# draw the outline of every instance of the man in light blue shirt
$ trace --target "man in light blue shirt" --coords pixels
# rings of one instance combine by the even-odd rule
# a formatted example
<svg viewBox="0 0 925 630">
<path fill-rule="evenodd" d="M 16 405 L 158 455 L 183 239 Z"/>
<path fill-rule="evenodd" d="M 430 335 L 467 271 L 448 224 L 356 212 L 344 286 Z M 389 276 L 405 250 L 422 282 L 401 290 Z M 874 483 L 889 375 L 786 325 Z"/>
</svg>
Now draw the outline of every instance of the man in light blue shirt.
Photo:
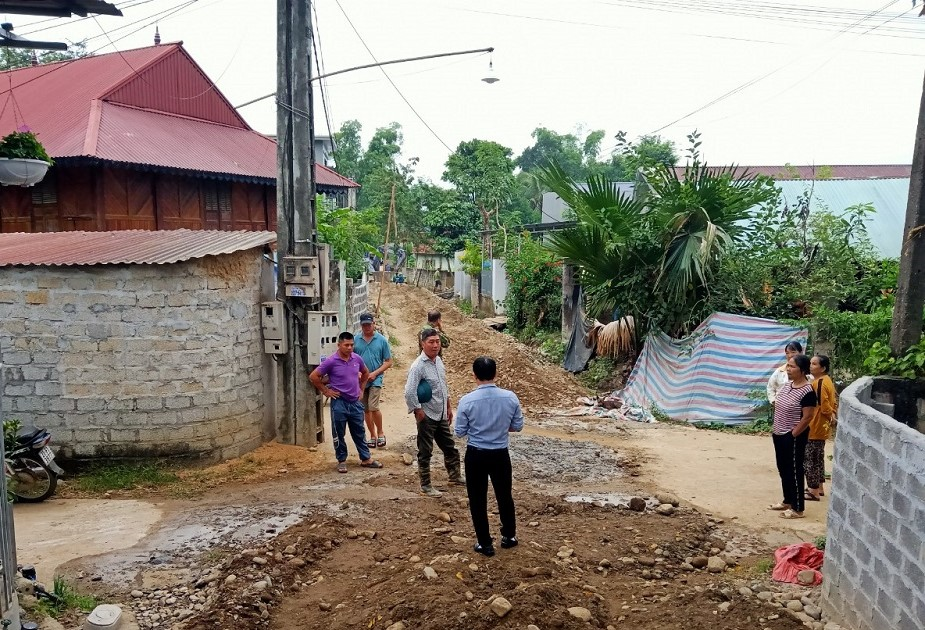
<svg viewBox="0 0 925 630">
<path fill-rule="evenodd" d="M 468 436 L 468 443 L 464 461 L 470 512 L 477 539 L 474 551 L 489 557 L 495 554 L 487 514 L 487 489 L 490 478 L 496 496 L 501 522 L 501 547 L 506 549 L 517 545 L 515 507 L 512 495 L 512 468 L 508 449 L 510 432 L 519 432 L 523 428 L 524 420 L 519 400 L 513 392 L 498 387 L 495 383 L 497 368 L 494 359 L 483 355 L 473 361 L 473 372 L 478 388 L 462 397 L 457 405 L 455 435 L 459 437 Z"/>
<path fill-rule="evenodd" d="M 355 352 L 361 356 L 365 364 L 370 371 L 369 378 L 363 393 L 362 400 L 365 410 L 365 422 L 370 435 L 366 445 L 371 448 L 384 448 L 387 444 L 383 429 L 383 419 L 380 407 L 381 389 L 383 385 L 383 373 L 392 367 L 392 357 L 389 343 L 383 335 L 376 331 L 374 318 L 371 313 L 363 313 L 360 317 L 361 331 L 355 335 Z"/>
</svg>

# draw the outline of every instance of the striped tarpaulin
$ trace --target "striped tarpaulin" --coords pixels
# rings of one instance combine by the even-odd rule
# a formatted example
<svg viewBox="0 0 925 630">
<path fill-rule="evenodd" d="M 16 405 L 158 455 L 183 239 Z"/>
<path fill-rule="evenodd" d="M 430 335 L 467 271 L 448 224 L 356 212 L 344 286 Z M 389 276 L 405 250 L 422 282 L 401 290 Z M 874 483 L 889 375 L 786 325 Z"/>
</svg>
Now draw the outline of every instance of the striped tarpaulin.
<svg viewBox="0 0 925 630">
<path fill-rule="evenodd" d="M 622 394 L 625 401 L 648 409 L 654 404 L 673 419 L 693 422 L 739 420 L 749 418 L 762 401 L 748 395 L 758 390 L 763 391 L 772 372 L 784 363 L 784 347 L 790 340 L 806 344 L 807 332 L 772 320 L 716 312 L 706 319 L 690 336 L 675 340 L 660 332 L 649 335 Z"/>
</svg>

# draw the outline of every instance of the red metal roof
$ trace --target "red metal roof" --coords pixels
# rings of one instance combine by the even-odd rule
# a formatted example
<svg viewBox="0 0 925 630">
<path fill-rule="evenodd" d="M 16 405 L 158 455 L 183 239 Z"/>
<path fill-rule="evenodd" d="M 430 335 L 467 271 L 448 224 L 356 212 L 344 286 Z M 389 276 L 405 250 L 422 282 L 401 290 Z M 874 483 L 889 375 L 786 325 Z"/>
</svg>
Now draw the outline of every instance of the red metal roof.
<svg viewBox="0 0 925 630">
<path fill-rule="evenodd" d="M 276 233 L 264 231 L 214 231 L 181 229 L 154 231 L 131 230 L 100 232 L 0 233 L 0 267 L 19 265 L 49 265 L 72 266 L 112 264 L 169 264 L 207 256 L 233 253 L 259 247 L 275 242 Z"/>
<path fill-rule="evenodd" d="M 0 101 L 6 105 L 0 114 L 0 133 L 25 125 L 35 132 L 53 158 L 87 157 L 129 163 L 265 179 L 276 179 L 275 143 L 250 128 L 182 47 L 177 43 L 86 57 L 77 60 L 24 68 L 0 74 Z"/>
<path fill-rule="evenodd" d="M 316 163 L 315 166 L 316 184 L 320 186 L 342 187 L 349 188 L 360 188 L 361 185 L 349 178 L 343 176 L 326 166 Z"/>
<path fill-rule="evenodd" d="M 814 166 L 806 165 L 795 166 L 791 165 L 770 166 L 764 165 L 736 165 L 740 172 L 748 172 L 754 175 L 763 175 L 771 177 L 777 180 L 810 180 L 819 178 L 820 173 L 826 174 L 826 179 L 876 179 L 911 178 L 911 165 L 891 164 L 893 165 L 818 165 Z M 681 177 L 684 172 L 684 166 L 677 166 L 674 171 Z"/>
</svg>

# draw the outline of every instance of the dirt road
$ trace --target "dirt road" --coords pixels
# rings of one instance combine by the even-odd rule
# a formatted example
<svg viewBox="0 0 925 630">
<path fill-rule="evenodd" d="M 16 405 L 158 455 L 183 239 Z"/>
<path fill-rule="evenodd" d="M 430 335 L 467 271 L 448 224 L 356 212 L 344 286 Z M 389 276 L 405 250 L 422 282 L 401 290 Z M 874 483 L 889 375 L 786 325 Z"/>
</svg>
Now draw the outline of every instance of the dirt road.
<svg viewBox="0 0 925 630">
<path fill-rule="evenodd" d="M 642 466 L 639 474 L 650 490 L 663 489 L 677 494 L 681 499 L 697 507 L 762 531 L 772 544 L 812 538 L 825 533 L 825 502 L 808 504 L 805 520 L 781 521 L 779 514 L 765 508 L 780 499 L 781 491 L 769 438 L 700 430 L 684 426 L 610 421 L 547 419 L 546 409 L 574 406 L 576 397 L 586 393 L 578 382 L 558 367 L 535 358 L 535 353 L 506 336 L 459 312 L 453 304 L 424 290 L 406 286 L 387 285 L 383 289 L 383 322 L 386 333 L 397 339 L 395 368 L 387 374 L 383 408 L 386 433 L 402 440 L 413 435 L 415 430 L 401 394 L 408 368 L 418 353 L 415 337 L 425 321 L 427 309 L 441 309 L 445 328 L 453 340 L 445 356 L 449 377 L 455 398 L 472 388 L 471 360 L 482 353 L 499 359 L 500 385 L 514 390 L 521 398 L 528 421 L 525 432 L 575 440 L 589 440 L 622 451 L 629 448 Z"/>
<path fill-rule="evenodd" d="M 337 475 L 330 443 L 309 450 L 272 444 L 242 458 L 196 473 L 203 494 L 195 500 L 160 497 L 103 504 L 53 500 L 37 509 L 16 510 L 29 527 L 18 540 L 20 562 L 41 562 L 45 581 L 52 566 L 85 589 L 133 610 L 141 628 L 261 628 L 472 629 L 502 627 L 576 628 L 621 626 L 688 629 L 797 628 L 800 623 L 776 605 L 795 598 L 815 614 L 818 590 L 775 585 L 757 565 L 768 559 L 775 546 L 824 533 L 824 504 L 810 504 L 803 521 L 782 521 L 763 508 L 780 494 L 769 439 L 705 431 L 679 426 L 551 416 L 547 409 L 569 407 L 584 391 L 575 379 L 510 338 L 459 312 L 453 305 L 419 289 L 387 285 L 383 297 L 383 331 L 394 340 L 395 369 L 386 374 L 383 409 L 389 446 L 374 453 L 386 466 L 381 472 L 359 469 L 351 446 L 349 474 Z M 511 441 L 521 546 L 488 560 L 472 553 L 472 535 L 464 489 L 447 489 L 438 452 L 434 466 L 435 484 L 449 491 L 437 501 L 420 496 L 415 466 L 401 459 L 414 454 L 414 425 L 401 395 L 406 373 L 417 352 L 415 337 L 432 307 L 444 311 L 444 323 L 453 340 L 446 357 L 454 398 L 471 389 L 471 358 L 484 353 L 499 358 L 501 384 L 516 391 L 524 404 L 528 427 Z M 63 525 L 75 518 L 73 509 L 114 524 L 93 536 Z M 668 491 L 680 499 L 677 511 L 657 514 L 655 494 Z M 625 509 L 632 497 L 647 500 L 643 513 Z M 138 513 L 119 527 L 118 513 Z M 500 596 L 511 605 L 510 613 L 494 601 Z"/>
</svg>

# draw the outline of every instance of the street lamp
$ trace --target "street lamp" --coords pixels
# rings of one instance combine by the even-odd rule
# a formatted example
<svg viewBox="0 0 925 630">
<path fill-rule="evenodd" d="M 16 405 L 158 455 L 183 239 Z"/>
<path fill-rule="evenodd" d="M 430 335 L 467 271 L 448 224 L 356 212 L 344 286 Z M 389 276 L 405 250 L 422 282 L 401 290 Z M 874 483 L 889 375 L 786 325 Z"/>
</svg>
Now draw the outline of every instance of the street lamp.
<svg viewBox="0 0 925 630">
<path fill-rule="evenodd" d="M 495 48 L 492 47 L 477 49 L 440 53 L 373 63 L 352 67 L 314 76 L 309 79 L 312 82 L 353 71 L 401 63 L 453 56 L 482 53 L 492 53 Z M 272 97 L 277 94 L 274 92 L 251 100 L 234 107 L 239 109 Z M 489 68 L 490 75 L 482 79 L 482 81 L 491 84 L 501 80 L 493 75 L 493 69 L 490 61 Z"/>
<path fill-rule="evenodd" d="M 481 79 L 484 82 L 488 84 L 493 84 L 501 80 L 494 74 L 493 65 L 492 61 L 490 59 L 489 66 L 488 75 Z"/>
</svg>

